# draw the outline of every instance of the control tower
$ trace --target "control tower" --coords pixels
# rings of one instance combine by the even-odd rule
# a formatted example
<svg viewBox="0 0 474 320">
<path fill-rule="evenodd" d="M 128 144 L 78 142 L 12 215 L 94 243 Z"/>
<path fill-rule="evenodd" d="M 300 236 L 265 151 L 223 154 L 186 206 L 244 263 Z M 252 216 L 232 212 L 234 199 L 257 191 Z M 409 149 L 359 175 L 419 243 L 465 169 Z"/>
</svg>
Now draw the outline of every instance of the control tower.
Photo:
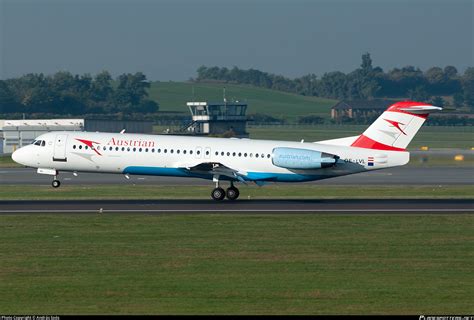
<svg viewBox="0 0 474 320">
<path fill-rule="evenodd" d="M 247 117 L 246 116 L 247 104 L 238 102 L 224 102 L 219 103 L 203 102 L 186 102 L 192 115 L 192 123 L 188 126 L 186 130 L 195 134 L 210 135 L 216 135 L 229 134 L 229 136 L 242 137 L 248 137 L 246 130 Z"/>
</svg>

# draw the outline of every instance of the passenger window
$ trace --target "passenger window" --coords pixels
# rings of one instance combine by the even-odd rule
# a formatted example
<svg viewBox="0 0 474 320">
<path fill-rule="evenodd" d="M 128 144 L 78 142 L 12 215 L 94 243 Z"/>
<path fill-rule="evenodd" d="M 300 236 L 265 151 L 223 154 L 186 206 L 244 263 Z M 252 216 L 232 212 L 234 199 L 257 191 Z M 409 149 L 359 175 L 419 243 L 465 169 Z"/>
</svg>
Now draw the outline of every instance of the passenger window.
<svg viewBox="0 0 474 320">
<path fill-rule="evenodd" d="M 82 145 L 79 145 L 79 149 L 82 149 Z"/>
<path fill-rule="evenodd" d="M 193 153 L 193 151 L 191 149 L 189 153 L 192 155 Z"/>
<path fill-rule="evenodd" d="M 186 154 L 188 152 L 185 150 L 183 150 L 183 154 Z"/>
<path fill-rule="evenodd" d="M 85 149 L 88 150 L 88 146 L 85 146 Z"/>
<path fill-rule="evenodd" d="M 232 156 L 234 156 L 235 158 L 236 153 L 234 152 L 233 151 Z"/>
<path fill-rule="evenodd" d="M 244 153 L 244 157 L 247 157 L 247 153 Z"/>
<path fill-rule="evenodd" d="M 164 149 L 164 153 L 167 153 L 167 149 Z"/>
<path fill-rule="evenodd" d="M 218 153 L 216 150 L 215 155 L 218 156 L 219 152 Z"/>
<path fill-rule="evenodd" d="M 270 158 L 270 154 L 267 154 L 267 158 Z"/>
<path fill-rule="evenodd" d="M 180 152 L 179 148 L 177 151 L 177 154 L 181 153 Z"/>
<path fill-rule="evenodd" d="M 76 145 L 73 145 L 73 149 L 76 149 Z"/>
<path fill-rule="evenodd" d="M 128 147 L 127 150 L 129 153 L 131 149 Z"/>
<path fill-rule="evenodd" d="M 227 152 L 227 156 L 230 156 L 230 152 Z"/>
<path fill-rule="evenodd" d="M 145 148 L 145 152 L 148 152 L 148 148 Z"/>
<path fill-rule="evenodd" d="M 138 148 L 140 149 L 137 151 L 142 152 L 142 148 Z"/>
<path fill-rule="evenodd" d="M 125 147 L 122 147 L 121 151 L 125 151 Z"/>
<path fill-rule="evenodd" d="M 153 149 L 152 147 L 151 152 L 154 153 L 155 151 L 154 147 Z"/>
<path fill-rule="evenodd" d="M 170 153 L 173 153 L 175 151 L 172 149 L 171 148 Z"/>
</svg>

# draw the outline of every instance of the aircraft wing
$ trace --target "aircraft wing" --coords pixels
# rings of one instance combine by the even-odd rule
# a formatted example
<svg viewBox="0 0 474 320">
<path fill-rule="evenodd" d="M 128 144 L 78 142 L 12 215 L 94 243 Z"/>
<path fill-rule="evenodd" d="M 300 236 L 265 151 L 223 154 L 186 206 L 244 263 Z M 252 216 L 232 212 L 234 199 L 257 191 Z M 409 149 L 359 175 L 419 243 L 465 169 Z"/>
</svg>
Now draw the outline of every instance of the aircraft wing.
<svg viewBox="0 0 474 320">
<path fill-rule="evenodd" d="M 243 177 L 247 174 L 246 173 L 226 166 L 221 163 L 217 162 L 204 162 L 196 165 L 190 166 L 185 166 L 181 168 L 193 173 L 211 174 L 216 176 L 225 176 L 234 179 L 238 180 L 244 183 L 246 182 Z"/>
</svg>

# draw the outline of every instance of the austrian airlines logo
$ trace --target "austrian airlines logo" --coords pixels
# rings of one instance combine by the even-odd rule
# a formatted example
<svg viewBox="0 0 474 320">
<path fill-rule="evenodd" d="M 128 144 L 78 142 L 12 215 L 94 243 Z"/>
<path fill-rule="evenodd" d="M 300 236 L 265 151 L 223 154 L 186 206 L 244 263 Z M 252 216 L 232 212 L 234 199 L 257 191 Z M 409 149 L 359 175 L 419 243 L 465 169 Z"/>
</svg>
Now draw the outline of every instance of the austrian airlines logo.
<svg viewBox="0 0 474 320">
<path fill-rule="evenodd" d="M 401 129 L 400 125 L 403 125 L 404 127 L 405 124 L 392 120 L 384 119 L 386 121 L 392 125 L 392 126 L 396 128 L 402 133 L 405 135 L 407 134 Z"/>
<path fill-rule="evenodd" d="M 75 139 L 89 147 L 94 151 L 95 151 L 100 157 L 101 155 L 98 151 L 94 146 L 93 144 L 100 144 L 100 143 L 88 140 L 81 139 L 77 139 L 77 138 Z"/>
</svg>

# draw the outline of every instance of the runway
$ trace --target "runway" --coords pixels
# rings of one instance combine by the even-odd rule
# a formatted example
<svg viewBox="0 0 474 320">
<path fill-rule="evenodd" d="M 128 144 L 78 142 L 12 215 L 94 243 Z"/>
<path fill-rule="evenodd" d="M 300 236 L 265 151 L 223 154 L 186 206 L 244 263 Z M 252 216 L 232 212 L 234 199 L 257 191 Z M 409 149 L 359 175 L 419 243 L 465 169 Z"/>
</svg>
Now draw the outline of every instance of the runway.
<svg viewBox="0 0 474 320">
<path fill-rule="evenodd" d="M 309 184 L 332 185 L 384 185 L 388 184 L 395 185 L 470 185 L 473 183 L 474 171 L 473 167 L 400 167 L 386 169 L 317 181 L 305 182 Z M 148 185 L 196 185 L 209 186 L 213 184 L 208 180 L 188 178 L 145 176 L 130 176 L 129 180 L 120 174 L 88 173 L 79 173 L 77 177 L 68 172 L 61 172 L 59 178 L 63 185 L 127 184 Z M 52 180 L 51 176 L 37 174 L 35 169 L 23 168 L 0 168 L 0 185 L 50 185 Z"/>
<path fill-rule="evenodd" d="M 424 213 L 431 214 L 442 213 L 446 214 L 461 213 L 474 213 L 474 200 L 456 200 L 434 199 L 408 200 L 376 200 L 372 199 L 340 200 L 239 200 L 232 202 L 228 201 L 216 202 L 212 200 L 72 200 L 50 201 L 0 201 L 0 214 L 42 213 L 55 214 L 69 214 L 92 213 L 96 214 L 115 213 L 141 213 L 152 214 L 175 213 L 348 213 L 357 214 L 366 213 L 370 214 L 385 213 Z"/>
</svg>

